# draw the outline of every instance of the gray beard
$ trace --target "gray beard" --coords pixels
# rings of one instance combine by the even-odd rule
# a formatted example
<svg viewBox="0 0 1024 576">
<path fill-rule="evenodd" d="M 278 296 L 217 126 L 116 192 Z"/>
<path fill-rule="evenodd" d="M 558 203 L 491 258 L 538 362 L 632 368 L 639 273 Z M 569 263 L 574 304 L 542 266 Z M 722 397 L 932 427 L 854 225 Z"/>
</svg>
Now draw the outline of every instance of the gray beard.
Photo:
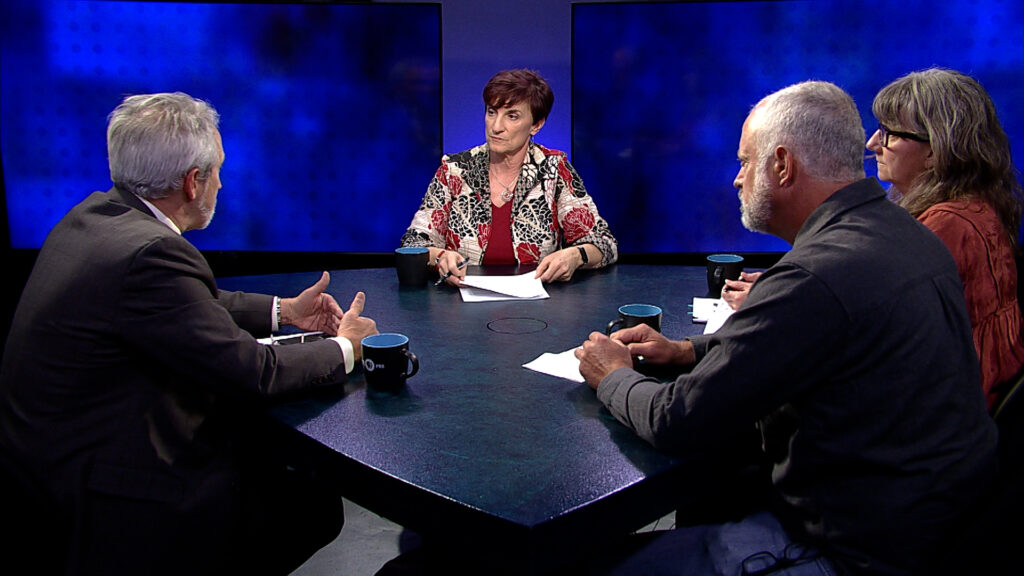
<svg viewBox="0 0 1024 576">
<path fill-rule="evenodd" d="M 741 199 L 741 220 L 744 227 L 753 232 L 767 232 L 767 224 L 771 217 L 771 201 L 772 193 L 770 187 L 762 185 L 764 181 L 759 177 L 755 184 L 751 200 L 748 204 L 744 204 Z"/>
<path fill-rule="evenodd" d="M 201 225 L 196 228 L 200 230 L 205 229 L 210 225 L 215 214 L 216 206 L 214 206 L 208 209 L 204 207 L 199 208 L 200 213 L 203 218 Z"/>
</svg>

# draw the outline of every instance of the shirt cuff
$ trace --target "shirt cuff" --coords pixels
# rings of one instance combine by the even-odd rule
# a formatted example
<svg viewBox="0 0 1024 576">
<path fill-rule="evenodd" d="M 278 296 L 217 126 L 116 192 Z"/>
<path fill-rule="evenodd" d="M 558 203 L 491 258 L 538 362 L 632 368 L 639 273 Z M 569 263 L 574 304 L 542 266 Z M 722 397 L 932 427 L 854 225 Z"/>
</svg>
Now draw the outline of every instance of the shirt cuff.
<svg viewBox="0 0 1024 576">
<path fill-rule="evenodd" d="M 617 369 L 608 375 L 600 382 L 596 392 L 599 400 L 607 406 L 611 407 L 616 392 L 622 383 L 625 372 L 618 374 L 622 371 L 634 372 L 632 369 L 623 367 Z"/>
<path fill-rule="evenodd" d="M 695 356 L 695 364 L 700 362 L 707 353 L 709 344 L 713 335 L 700 334 L 702 335 L 694 335 L 686 338 L 692 344 Z"/>
<path fill-rule="evenodd" d="M 350 374 L 355 367 L 354 356 L 354 349 L 351 342 L 348 338 L 337 336 L 339 337 L 331 337 L 328 339 L 335 341 L 339 346 L 343 355 L 345 363 L 345 373 Z"/>
<path fill-rule="evenodd" d="M 280 330 L 280 312 L 281 314 L 280 305 L 280 299 L 278 296 L 274 296 L 273 305 L 271 311 L 271 332 L 275 333 Z"/>
</svg>

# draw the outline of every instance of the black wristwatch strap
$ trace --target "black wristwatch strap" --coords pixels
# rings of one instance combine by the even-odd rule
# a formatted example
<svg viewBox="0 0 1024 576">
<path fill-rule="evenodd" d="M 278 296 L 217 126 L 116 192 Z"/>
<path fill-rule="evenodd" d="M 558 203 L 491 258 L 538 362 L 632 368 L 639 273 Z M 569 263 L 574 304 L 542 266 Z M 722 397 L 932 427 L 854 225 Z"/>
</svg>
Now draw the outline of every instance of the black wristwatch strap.
<svg viewBox="0 0 1024 576">
<path fill-rule="evenodd" d="M 586 250 L 583 246 L 577 246 L 578 249 L 581 255 L 582 261 L 582 262 L 585 266 L 589 261 L 588 256 Z"/>
</svg>

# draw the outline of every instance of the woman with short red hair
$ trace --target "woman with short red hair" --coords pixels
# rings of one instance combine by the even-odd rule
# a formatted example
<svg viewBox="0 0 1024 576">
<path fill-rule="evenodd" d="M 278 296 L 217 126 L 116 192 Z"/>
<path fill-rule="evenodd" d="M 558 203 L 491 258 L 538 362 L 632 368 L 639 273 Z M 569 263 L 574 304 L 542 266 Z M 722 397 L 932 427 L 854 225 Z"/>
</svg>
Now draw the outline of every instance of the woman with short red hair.
<svg viewBox="0 0 1024 576">
<path fill-rule="evenodd" d="M 464 263 L 537 265 L 537 275 L 543 282 L 568 281 L 577 269 L 607 266 L 617 260 L 617 243 L 565 153 L 536 144 L 532 138 L 543 126 L 555 100 L 549 85 L 536 72 L 521 69 L 498 72 L 484 87 L 486 143 L 460 153 L 444 156 L 411 223 L 401 240 L 402 246 L 424 246 L 430 249 L 430 260 L 442 275 L 452 272 L 447 281 L 456 286 L 465 275 Z"/>
</svg>

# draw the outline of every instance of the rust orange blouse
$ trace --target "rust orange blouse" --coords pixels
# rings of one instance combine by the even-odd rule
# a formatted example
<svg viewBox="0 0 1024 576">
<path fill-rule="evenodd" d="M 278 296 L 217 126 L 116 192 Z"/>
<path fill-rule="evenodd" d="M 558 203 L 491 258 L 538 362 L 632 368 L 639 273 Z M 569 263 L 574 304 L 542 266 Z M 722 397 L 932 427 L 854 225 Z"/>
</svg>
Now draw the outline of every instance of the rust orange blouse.
<svg viewBox="0 0 1024 576">
<path fill-rule="evenodd" d="M 1017 299 L 1017 270 L 1012 246 L 995 211 L 984 200 L 974 198 L 940 203 L 927 209 L 917 218 L 933 231 L 946 245 L 954 257 L 962 280 L 975 343 L 981 365 L 982 383 L 989 409 L 993 410 L 1003 391 L 999 385 L 1013 378 L 1024 365 L 1024 344 L 1021 337 L 1021 314 Z"/>
</svg>

